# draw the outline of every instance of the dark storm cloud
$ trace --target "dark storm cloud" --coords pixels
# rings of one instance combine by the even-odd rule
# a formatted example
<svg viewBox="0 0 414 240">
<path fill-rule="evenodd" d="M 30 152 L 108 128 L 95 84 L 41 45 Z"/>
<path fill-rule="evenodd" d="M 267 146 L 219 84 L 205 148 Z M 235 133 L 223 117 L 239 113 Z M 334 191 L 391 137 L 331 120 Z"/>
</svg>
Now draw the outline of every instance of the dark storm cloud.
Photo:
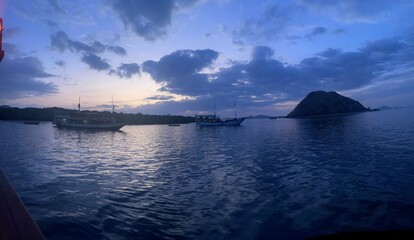
<svg viewBox="0 0 414 240">
<path fill-rule="evenodd" d="M 111 66 L 103 59 L 100 57 L 92 53 L 86 53 L 82 55 L 81 61 L 85 63 L 92 69 L 99 71 L 106 70 L 110 69 Z"/>
<path fill-rule="evenodd" d="M 184 7 L 190 6 L 198 0 L 154 0 L 150 1 L 144 0 L 112 0 L 112 7 L 126 27 L 129 28 L 137 34 L 147 40 L 152 41 L 165 35 L 167 31 L 166 28 L 170 25 L 173 12 Z"/>
<path fill-rule="evenodd" d="M 204 50 L 180 50 L 172 53 L 161 58 L 158 62 L 154 61 L 145 61 L 142 66 L 142 70 L 150 74 L 155 81 L 164 85 L 162 90 L 183 94 L 194 95 L 198 95 L 204 93 L 209 84 L 208 74 L 200 72 L 201 70 L 210 66 L 218 57 L 218 52 L 208 49 Z"/>
<path fill-rule="evenodd" d="M 54 76 L 44 71 L 41 61 L 35 57 L 22 57 L 10 53 L 7 58 L 3 59 L 0 65 L 0 98 L 7 99 L 12 99 L 24 97 L 45 95 L 58 92 L 58 88 L 55 84 L 42 81 L 41 79 L 45 79 Z M 7 52 L 8 50 L 8 45 L 4 47 Z"/>
<path fill-rule="evenodd" d="M 138 64 L 134 63 L 126 64 L 127 63 L 123 63 L 115 70 L 111 69 L 110 74 L 115 74 L 122 78 L 130 78 L 134 75 L 139 75 L 140 73 L 140 68 Z"/>
</svg>

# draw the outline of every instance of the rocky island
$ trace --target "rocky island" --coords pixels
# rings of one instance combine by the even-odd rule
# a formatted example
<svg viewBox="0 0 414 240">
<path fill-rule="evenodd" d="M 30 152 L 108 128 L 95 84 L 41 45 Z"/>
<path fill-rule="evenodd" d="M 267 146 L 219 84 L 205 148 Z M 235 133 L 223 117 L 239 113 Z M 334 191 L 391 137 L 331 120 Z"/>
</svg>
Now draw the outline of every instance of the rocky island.
<svg viewBox="0 0 414 240">
<path fill-rule="evenodd" d="M 287 118 L 300 118 L 321 116 L 328 115 L 333 115 L 350 113 L 371 111 L 359 102 L 347 97 L 341 95 L 335 92 L 315 91 L 308 94 L 295 108 L 292 112 L 287 115 Z"/>
</svg>

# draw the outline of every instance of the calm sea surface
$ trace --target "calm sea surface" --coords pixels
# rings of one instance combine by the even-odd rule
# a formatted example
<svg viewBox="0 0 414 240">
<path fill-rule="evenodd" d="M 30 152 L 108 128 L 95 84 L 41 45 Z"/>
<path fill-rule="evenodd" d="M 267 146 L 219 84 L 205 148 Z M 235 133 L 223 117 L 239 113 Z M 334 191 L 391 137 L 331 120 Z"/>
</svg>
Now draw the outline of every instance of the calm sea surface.
<svg viewBox="0 0 414 240">
<path fill-rule="evenodd" d="M 25 125 L 21 123 L 0 121 L 0 165 L 43 232 L 48 239 L 300 239 L 316 235 L 342 231 L 399 229 L 414 228 L 414 108 L 408 108 L 319 119 L 297 120 L 292 119 L 264 120 L 246 120 L 241 127 L 196 128 L 193 124 L 170 127 L 165 125 L 127 126 L 118 132 L 94 132 L 58 129 L 47 123 L 37 125 Z"/>
</svg>

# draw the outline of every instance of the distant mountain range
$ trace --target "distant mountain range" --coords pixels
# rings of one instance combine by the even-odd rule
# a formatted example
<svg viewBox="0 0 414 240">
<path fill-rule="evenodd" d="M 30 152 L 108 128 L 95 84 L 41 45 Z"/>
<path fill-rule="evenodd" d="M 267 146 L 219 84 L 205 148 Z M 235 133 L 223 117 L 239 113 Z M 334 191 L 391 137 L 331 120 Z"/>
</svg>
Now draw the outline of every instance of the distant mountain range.
<svg viewBox="0 0 414 240">
<path fill-rule="evenodd" d="M 359 102 L 347 97 L 341 95 L 335 92 L 315 91 L 308 94 L 295 108 L 292 112 L 287 115 L 287 118 L 299 118 L 320 116 L 329 115 L 333 115 L 350 113 L 371 111 L 370 109 L 365 107 Z"/>
</svg>

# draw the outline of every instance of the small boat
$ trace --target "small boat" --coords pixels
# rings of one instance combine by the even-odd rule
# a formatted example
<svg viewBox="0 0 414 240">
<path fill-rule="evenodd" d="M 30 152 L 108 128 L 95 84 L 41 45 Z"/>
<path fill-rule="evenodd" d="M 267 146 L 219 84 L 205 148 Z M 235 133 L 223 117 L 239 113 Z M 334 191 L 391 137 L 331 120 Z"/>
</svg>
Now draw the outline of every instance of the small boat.
<svg viewBox="0 0 414 240">
<path fill-rule="evenodd" d="M 180 126 L 180 124 L 168 124 L 168 126 Z"/>
<path fill-rule="evenodd" d="M 39 125 L 40 123 L 40 121 L 36 121 L 28 120 L 23 122 L 24 124 L 33 125 Z"/>
<path fill-rule="evenodd" d="M 114 105 L 112 105 L 112 113 L 86 112 L 80 110 L 80 100 L 79 98 L 78 111 L 71 111 L 55 113 L 54 121 L 53 122 L 57 127 L 62 128 L 80 129 L 103 130 L 109 130 L 116 131 L 120 129 L 126 124 L 120 123 L 116 121 L 113 115 L 114 111 Z"/>
</svg>

